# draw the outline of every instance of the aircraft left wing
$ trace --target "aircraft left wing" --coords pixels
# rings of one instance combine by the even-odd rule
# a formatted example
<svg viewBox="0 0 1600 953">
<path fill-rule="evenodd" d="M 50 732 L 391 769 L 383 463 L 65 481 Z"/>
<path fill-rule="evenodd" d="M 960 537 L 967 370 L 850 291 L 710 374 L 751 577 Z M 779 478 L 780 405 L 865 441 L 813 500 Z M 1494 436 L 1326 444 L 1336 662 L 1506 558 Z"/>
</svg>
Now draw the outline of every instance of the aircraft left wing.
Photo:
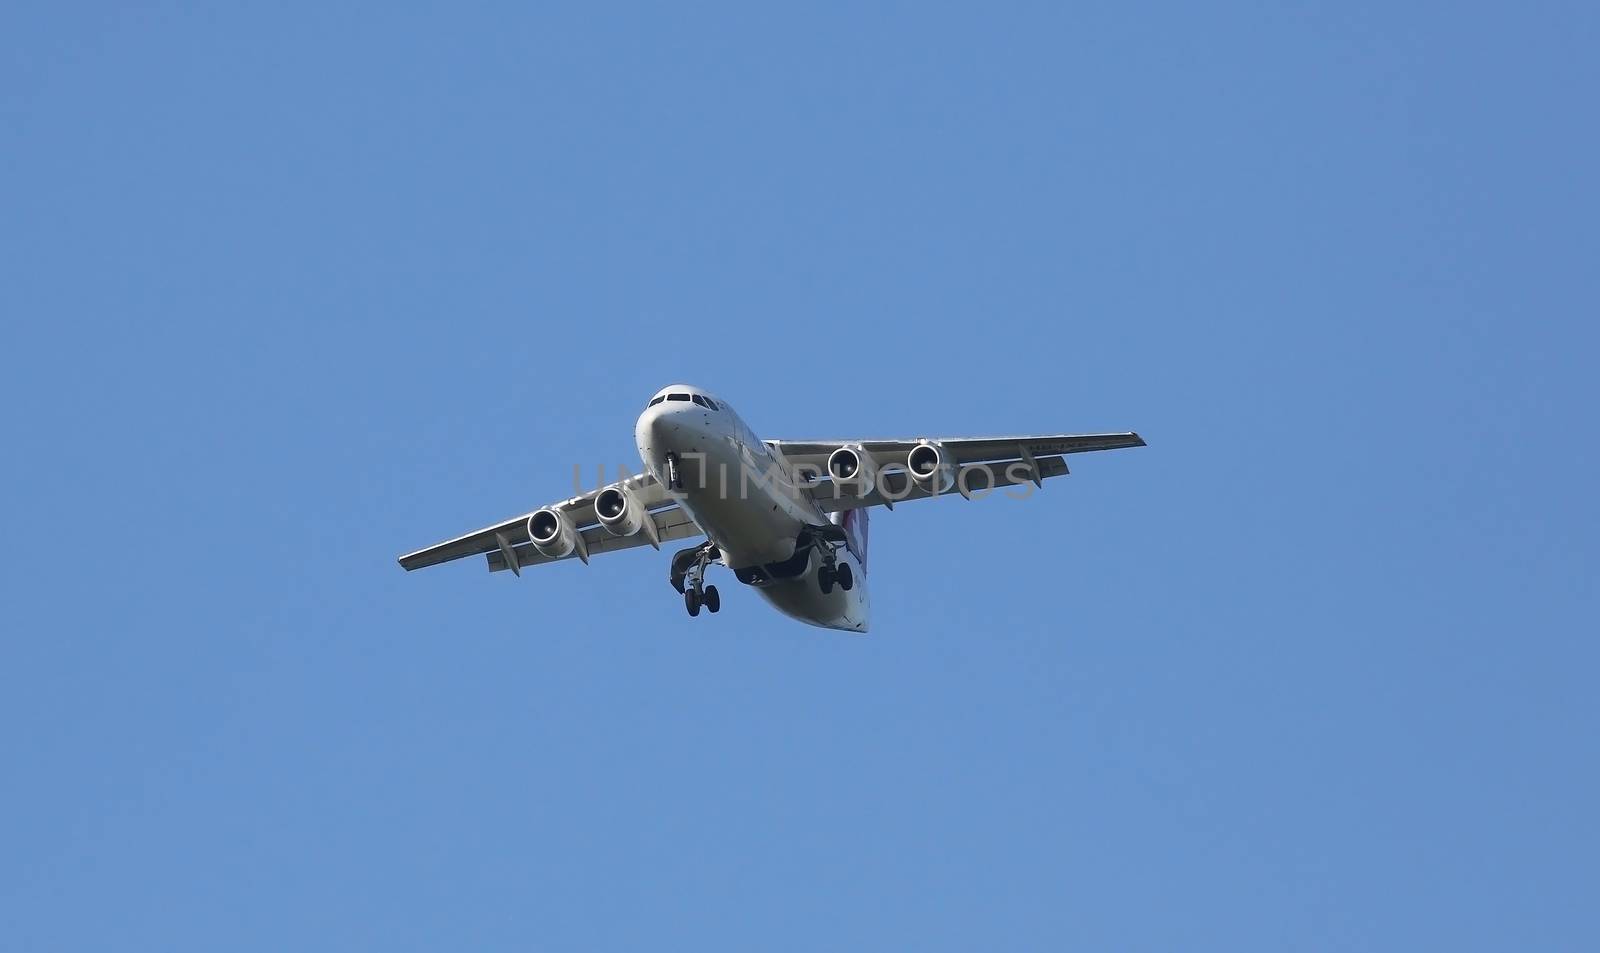
<svg viewBox="0 0 1600 953">
<path fill-rule="evenodd" d="M 808 494 L 826 512 L 923 499 L 946 494 L 963 496 L 1027 482 L 1042 486 L 1043 480 L 1070 473 L 1064 454 L 1146 446 L 1144 439 L 1135 432 L 1118 433 L 1034 435 L 996 437 L 788 441 L 769 441 L 767 445 L 792 468 L 803 468 L 819 478 L 806 486 Z M 867 456 L 879 474 L 872 490 L 863 496 L 844 491 L 828 471 L 828 457 L 843 447 Z M 927 450 L 917 451 L 948 472 L 949 485 L 933 480 L 916 483 L 907 476 L 912 453 L 920 447 L 936 448 L 937 456 L 927 456 Z"/>
<path fill-rule="evenodd" d="M 570 518 L 580 539 L 580 546 L 568 558 L 586 559 L 592 555 L 700 535 L 701 529 L 671 498 L 652 475 L 644 474 L 623 481 L 645 508 L 645 517 L 653 523 L 654 539 L 648 528 L 628 536 L 614 536 L 600 525 L 594 509 L 594 501 L 599 489 L 550 505 Z M 530 542 L 527 525 L 533 511 L 399 557 L 399 564 L 408 571 L 476 555 L 486 555 L 489 571 L 511 570 L 520 574 L 520 568 L 557 561 L 538 552 Z"/>
<path fill-rule="evenodd" d="M 1147 446 L 1142 437 L 1133 431 L 1124 433 L 1029 435 L 1024 436 L 843 440 L 767 441 L 767 445 L 781 454 L 791 464 L 807 464 L 822 467 L 833 450 L 848 445 L 860 445 L 870 453 L 880 467 L 903 462 L 911 449 L 922 443 L 937 443 L 952 453 L 953 462 L 958 464 L 989 463 L 1020 459 L 1026 454 L 1036 457 Z"/>
</svg>

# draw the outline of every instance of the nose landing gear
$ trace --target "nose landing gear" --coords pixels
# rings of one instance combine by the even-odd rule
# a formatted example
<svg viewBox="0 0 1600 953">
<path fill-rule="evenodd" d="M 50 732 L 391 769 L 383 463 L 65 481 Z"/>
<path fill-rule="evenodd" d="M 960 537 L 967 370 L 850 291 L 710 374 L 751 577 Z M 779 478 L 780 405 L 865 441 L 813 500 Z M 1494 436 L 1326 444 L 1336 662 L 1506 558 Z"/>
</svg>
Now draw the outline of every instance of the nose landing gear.
<svg viewBox="0 0 1600 953">
<path fill-rule="evenodd" d="M 704 585 L 704 574 L 707 567 L 721 555 L 715 544 L 708 541 L 702 545 L 681 551 L 674 556 L 670 579 L 674 587 L 684 595 L 685 607 L 690 617 L 697 617 L 702 606 L 714 614 L 720 611 L 720 595 L 714 585 Z"/>
</svg>

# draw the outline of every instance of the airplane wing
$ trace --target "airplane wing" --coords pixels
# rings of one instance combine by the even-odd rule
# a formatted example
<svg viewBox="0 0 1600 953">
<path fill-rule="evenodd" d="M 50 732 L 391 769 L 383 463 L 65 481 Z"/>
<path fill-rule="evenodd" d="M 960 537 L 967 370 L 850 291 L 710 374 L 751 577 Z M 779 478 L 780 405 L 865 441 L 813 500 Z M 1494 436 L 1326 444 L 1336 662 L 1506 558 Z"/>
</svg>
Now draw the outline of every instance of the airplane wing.
<svg viewBox="0 0 1600 953">
<path fill-rule="evenodd" d="M 824 511 L 831 512 L 877 505 L 888 505 L 940 495 L 981 495 L 1000 487 L 1029 483 L 1042 487 L 1042 480 L 1070 473 L 1064 454 L 1146 446 L 1145 440 L 1136 433 L 1033 435 L 997 437 L 789 441 L 768 441 L 768 445 L 791 466 L 803 466 L 823 475 L 807 491 Z M 873 491 L 861 497 L 841 490 L 826 473 L 827 458 L 837 449 L 847 446 L 861 447 L 881 472 Z M 909 453 L 920 444 L 936 445 L 953 470 L 954 486 L 940 494 L 912 483 L 905 471 Z"/>
<path fill-rule="evenodd" d="M 1067 434 L 966 438 L 936 438 L 845 440 L 767 441 L 768 446 L 781 453 L 792 464 L 812 464 L 821 467 L 833 451 L 848 444 L 859 444 L 871 453 L 880 467 L 903 462 L 910 450 L 921 443 L 936 443 L 951 451 L 955 462 L 963 464 L 1021 459 L 1024 451 L 1036 457 L 1145 446 L 1145 442 L 1136 432 L 1101 434 Z"/>
<path fill-rule="evenodd" d="M 522 567 L 557 561 L 538 552 L 529 540 L 527 524 L 530 512 L 399 557 L 399 564 L 409 571 L 475 555 L 486 555 L 489 571 L 511 570 L 519 574 Z M 629 536 L 615 536 L 600 526 L 593 507 L 597 490 L 551 505 L 571 518 L 583 543 L 568 558 L 586 559 L 596 554 L 654 544 L 648 529 Z M 701 529 L 669 496 L 652 475 L 644 474 L 624 481 L 638 496 L 654 526 L 656 541 L 662 542 L 700 535 Z"/>
</svg>

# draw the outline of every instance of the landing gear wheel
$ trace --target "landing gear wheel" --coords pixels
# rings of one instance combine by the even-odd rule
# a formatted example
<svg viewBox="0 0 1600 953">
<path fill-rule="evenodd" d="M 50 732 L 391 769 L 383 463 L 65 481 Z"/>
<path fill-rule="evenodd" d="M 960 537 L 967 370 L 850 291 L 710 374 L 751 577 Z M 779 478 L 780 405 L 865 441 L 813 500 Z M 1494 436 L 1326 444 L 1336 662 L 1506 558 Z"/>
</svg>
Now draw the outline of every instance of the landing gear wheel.
<svg viewBox="0 0 1600 953">
<path fill-rule="evenodd" d="M 850 591 L 853 587 L 853 572 L 849 564 L 845 563 L 838 566 L 835 574 L 839 587 L 845 591 Z"/>
<path fill-rule="evenodd" d="M 688 588 L 684 593 L 687 612 L 692 617 L 698 617 L 701 606 L 701 594 L 699 590 L 692 588 Z"/>
<path fill-rule="evenodd" d="M 832 566 L 824 565 L 818 571 L 817 577 L 820 589 L 823 594 L 829 594 L 832 592 L 837 576 L 836 570 Z"/>
<path fill-rule="evenodd" d="M 720 611 L 720 597 L 716 587 L 714 585 L 705 587 L 702 600 L 706 608 L 714 614 Z"/>
</svg>

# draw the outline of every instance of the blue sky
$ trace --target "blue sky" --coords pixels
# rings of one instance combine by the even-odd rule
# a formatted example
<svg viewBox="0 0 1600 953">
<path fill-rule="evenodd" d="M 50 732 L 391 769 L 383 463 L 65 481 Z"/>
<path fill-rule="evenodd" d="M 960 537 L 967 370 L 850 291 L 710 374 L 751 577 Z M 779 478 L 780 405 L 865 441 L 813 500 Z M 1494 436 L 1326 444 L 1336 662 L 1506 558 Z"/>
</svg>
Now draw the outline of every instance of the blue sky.
<svg viewBox="0 0 1600 953">
<path fill-rule="evenodd" d="M 551 949 L 1595 949 L 1596 617 L 1596 14 L 1592 5 L 1357 4 L 862 6 L 783 10 L 737 5 L 536 9 L 515 5 L 19 4 L 0 11 L 0 414 L 7 450 L 0 690 L 0 933 L 14 950 Z M 1149 449 L 1087 456 L 1032 500 L 908 505 L 873 521 L 874 633 L 859 639 L 793 624 L 726 579 L 722 614 L 690 621 L 649 550 L 505 578 L 473 562 L 405 575 L 395 555 L 567 494 L 573 463 L 633 464 L 632 422 L 647 396 L 675 379 L 721 392 L 767 437 L 1140 430 Z"/>
</svg>

